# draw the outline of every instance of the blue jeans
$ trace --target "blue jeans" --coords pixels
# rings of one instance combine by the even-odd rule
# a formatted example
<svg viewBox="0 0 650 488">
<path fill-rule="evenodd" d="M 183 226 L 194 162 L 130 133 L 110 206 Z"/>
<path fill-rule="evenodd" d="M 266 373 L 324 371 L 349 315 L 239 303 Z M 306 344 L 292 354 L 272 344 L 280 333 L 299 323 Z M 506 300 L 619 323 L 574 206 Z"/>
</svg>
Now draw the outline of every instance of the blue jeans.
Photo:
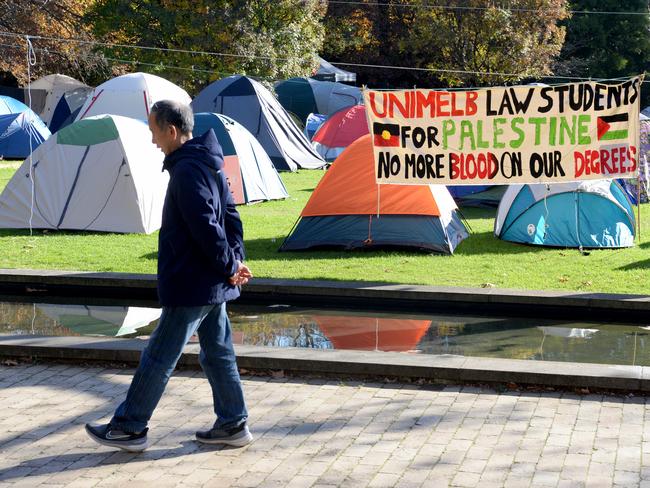
<svg viewBox="0 0 650 488">
<path fill-rule="evenodd" d="M 201 349 L 199 360 L 212 388 L 214 407 L 217 418 L 214 427 L 228 429 L 242 425 L 248 417 L 232 342 L 230 323 L 226 311 L 226 304 L 222 304 L 187 307 L 163 307 L 159 324 L 151 336 L 147 346 L 142 353 L 139 365 L 133 378 L 125 400 L 117 409 L 111 421 L 112 426 L 127 432 L 140 432 L 146 427 L 160 399 L 185 345 L 194 333 L 198 333 Z"/>
</svg>

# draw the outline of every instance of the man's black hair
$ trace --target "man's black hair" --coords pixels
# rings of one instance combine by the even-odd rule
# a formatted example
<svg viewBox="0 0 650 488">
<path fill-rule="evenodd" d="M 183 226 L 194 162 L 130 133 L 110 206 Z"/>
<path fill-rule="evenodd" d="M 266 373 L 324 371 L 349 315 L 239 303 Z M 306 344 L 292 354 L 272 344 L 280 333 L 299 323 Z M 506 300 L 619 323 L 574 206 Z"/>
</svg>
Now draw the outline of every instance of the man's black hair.
<svg viewBox="0 0 650 488">
<path fill-rule="evenodd" d="M 191 108 L 187 105 L 174 100 L 160 100 L 153 104 L 151 111 L 159 127 L 163 128 L 169 125 L 175 126 L 181 134 L 188 135 L 192 132 L 194 124 L 194 117 Z"/>
</svg>

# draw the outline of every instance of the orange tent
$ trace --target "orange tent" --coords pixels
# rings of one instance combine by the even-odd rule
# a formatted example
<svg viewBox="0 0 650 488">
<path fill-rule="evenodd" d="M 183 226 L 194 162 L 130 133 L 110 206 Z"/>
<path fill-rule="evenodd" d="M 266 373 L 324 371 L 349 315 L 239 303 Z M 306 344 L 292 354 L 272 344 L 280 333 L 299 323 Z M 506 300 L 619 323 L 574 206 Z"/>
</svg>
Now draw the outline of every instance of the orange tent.
<svg viewBox="0 0 650 488">
<path fill-rule="evenodd" d="M 431 325 L 431 321 L 427 320 L 398 319 L 386 318 L 340 316 L 313 316 L 314 320 L 323 334 L 328 338 L 336 349 L 373 350 L 403 352 L 413 350 Z"/>
<path fill-rule="evenodd" d="M 412 247 L 448 253 L 452 253 L 457 244 L 467 237 L 467 232 L 457 215 L 455 202 L 444 185 L 407 186 L 403 185 L 377 185 L 375 178 L 375 168 L 371 137 L 367 134 L 353 142 L 337 159 L 321 180 L 301 213 L 301 218 L 291 234 L 286 238 L 280 250 L 295 250 L 326 246 L 350 248 L 374 246 Z"/>
</svg>

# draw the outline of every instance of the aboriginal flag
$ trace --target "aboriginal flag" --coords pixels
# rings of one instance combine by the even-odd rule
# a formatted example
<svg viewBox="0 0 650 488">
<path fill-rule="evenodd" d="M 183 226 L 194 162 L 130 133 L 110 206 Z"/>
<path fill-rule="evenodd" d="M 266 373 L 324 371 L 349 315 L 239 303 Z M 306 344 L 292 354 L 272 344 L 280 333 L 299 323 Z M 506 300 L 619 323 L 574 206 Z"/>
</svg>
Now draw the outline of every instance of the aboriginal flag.
<svg viewBox="0 0 650 488">
<path fill-rule="evenodd" d="M 626 139 L 628 138 L 628 114 L 626 113 L 613 115 L 597 117 L 597 132 L 598 140 L 604 141 Z"/>
<path fill-rule="evenodd" d="M 374 146 L 393 147 L 399 146 L 399 125 L 395 124 L 385 124 L 374 122 L 373 126 Z"/>
</svg>

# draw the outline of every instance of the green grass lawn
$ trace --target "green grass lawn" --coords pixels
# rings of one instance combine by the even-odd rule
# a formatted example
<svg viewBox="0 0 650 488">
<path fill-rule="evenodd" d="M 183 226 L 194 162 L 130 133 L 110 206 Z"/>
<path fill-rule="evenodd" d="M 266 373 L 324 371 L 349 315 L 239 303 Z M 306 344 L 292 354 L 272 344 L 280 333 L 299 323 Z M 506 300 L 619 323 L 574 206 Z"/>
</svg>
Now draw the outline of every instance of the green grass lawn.
<svg viewBox="0 0 650 488">
<path fill-rule="evenodd" d="M 401 251 L 329 251 L 278 253 L 277 249 L 291 229 L 321 176 L 323 171 L 302 171 L 294 174 L 283 173 L 282 177 L 291 196 L 287 200 L 239 207 L 244 223 L 249 264 L 256 277 L 305 279 L 355 280 L 401 283 L 477 287 L 493 285 L 500 288 L 635 293 L 650 294 L 647 270 L 650 266 L 650 204 L 641 207 L 642 240 L 632 249 L 591 251 L 585 257 L 576 250 L 547 249 L 518 245 L 498 240 L 492 235 L 495 210 L 465 208 L 463 212 L 473 231 L 470 237 L 460 244 L 453 256 Z M 34 231 L 31 237 L 28 231 L 2 230 L 0 234 L 0 268 L 31 268 L 156 273 L 157 235 L 127 235 L 79 232 Z M 4 187 L 16 169 L 0 162 L 0 189 Z"/>
</svg>

